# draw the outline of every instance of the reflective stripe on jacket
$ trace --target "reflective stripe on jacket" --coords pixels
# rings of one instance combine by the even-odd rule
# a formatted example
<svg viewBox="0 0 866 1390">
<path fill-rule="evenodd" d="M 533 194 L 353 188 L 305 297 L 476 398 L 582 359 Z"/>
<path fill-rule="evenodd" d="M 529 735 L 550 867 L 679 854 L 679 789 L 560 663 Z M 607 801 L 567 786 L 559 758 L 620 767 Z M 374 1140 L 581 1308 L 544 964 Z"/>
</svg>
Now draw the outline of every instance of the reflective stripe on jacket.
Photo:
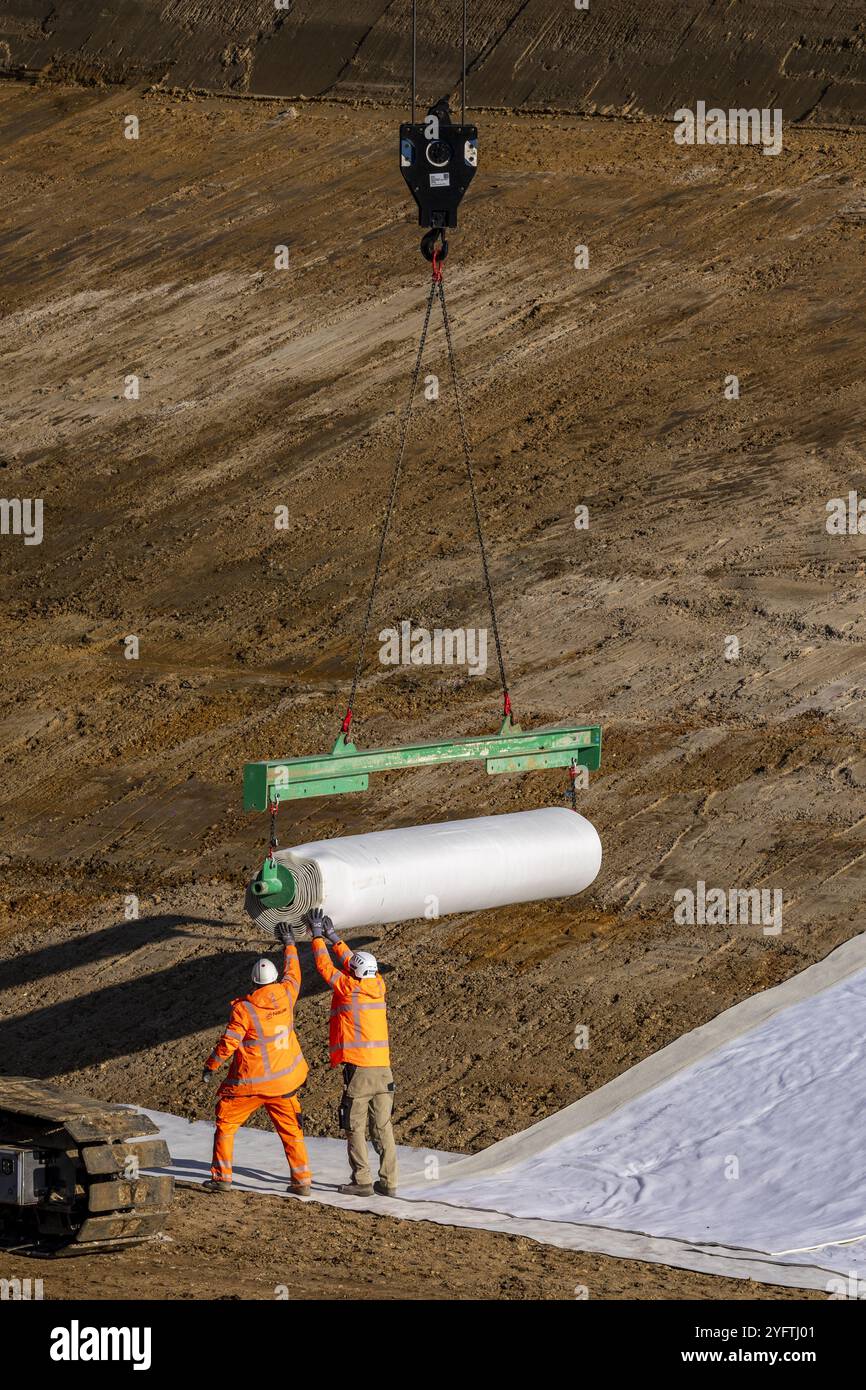
<svg viewBox="0 0 866 1390">
<path fill-rule="evenodd" d="M 325 942 L 319 937 L 313 941 L 314 962 L 319 973 L 333 990 L 329 1029 L 329 1054 L 332 1068 L 347 1063 L 362 1066 L 390 1067 L 385 984 L 379 973 L 374 977 L 357 980 L 350 974 L 348 965 L 352 952 L 341 941 L 334 946 L 334 953 L 340 964 L 339 970 L 332 964 Z"/>
<path fill-rule="evenodd" d="M 228 1075 L 219 1088 L 220 1096 L 241 1096 L 245 1095 L 282 1096 L 297 1090 L 306 1079 L 308 1068 L 294 1029 L 293 1009 L 300 990 L 301 974 L 296 947 L 291 943 L 284 949 L 284 967 L 281 981 L 255 989 L 246 996 L 232 1001 L 230 1018 L 223 1034 L 206 1063 L 208 1070 L 216 1070 L 223 1060 L 231 1058 Z"/>
</svg>

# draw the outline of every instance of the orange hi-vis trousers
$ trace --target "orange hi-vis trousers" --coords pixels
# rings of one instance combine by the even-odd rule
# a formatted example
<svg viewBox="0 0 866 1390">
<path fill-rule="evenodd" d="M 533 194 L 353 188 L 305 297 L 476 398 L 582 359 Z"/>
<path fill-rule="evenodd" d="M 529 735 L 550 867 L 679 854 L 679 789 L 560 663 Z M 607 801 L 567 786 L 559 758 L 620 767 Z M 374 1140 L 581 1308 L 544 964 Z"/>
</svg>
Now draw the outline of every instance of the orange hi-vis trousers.
<svg viewBox="0 0 866 1390">
<path fill-rule="evenodd" d="M 214 1180 L 228 1182 L 232 1181 L 232 1156 L 236 1131 L 260 1106 L 264 1106 L 271 1121 L 282 1142 L 294 1182 L 308 1184 L 312 1179 L 300 1121 L 301 1107 L 296 1096 L 251 1095 L 225 1096 L 218 1099 L 216 1107 L 216 1126 L 211 1173 Z"/>
</svg>

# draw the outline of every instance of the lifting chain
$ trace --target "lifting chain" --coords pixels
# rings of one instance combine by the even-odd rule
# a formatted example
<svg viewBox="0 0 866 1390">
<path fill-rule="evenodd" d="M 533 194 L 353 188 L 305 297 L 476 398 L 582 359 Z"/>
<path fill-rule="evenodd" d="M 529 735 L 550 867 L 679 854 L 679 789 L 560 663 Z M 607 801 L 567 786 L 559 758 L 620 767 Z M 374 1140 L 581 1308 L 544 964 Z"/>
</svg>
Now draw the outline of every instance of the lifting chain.
<svg viewBox="0 0 866 1390">
<path fill-rule="evenodd" d="M 279 803 L 275 797 L 268 802 L 268 810 L 270 818 L 270 827 L 269 840 L 268 859 L 273 863 L 276 850 L 278 849 L 278 841 L 276 831 L 276 818 L 279 807 Z"/>
<path fill-rule="evenodd" d="M 422 239 L 422 252 L 432 264 L 432 277 L 419 344 L 417 350 L 409 395 L 403 414 L 397 458 L 391 482 L 363 624 L 359 649 L 348 705 L 341 726 L 342 737 L 348 738 L 354 713 L 354 708 L 383 560 L 385 545 L 391 523 L 404 461 L 410 425 L 434 300 L 438 298 L 441 307 L 452 384 L 455 396 L 460 433 L 487 598 L 503 695 L 503 717 L 510 720 L 512 712 L 495 604 L 472 461 L 461 388 L 458 373 L 442 273 L 442 262 L 447 254 L 448 244 L 440 228 L 434 228 Z M 441 247 L 435 244 L 441 237 Z"/>
</svg>

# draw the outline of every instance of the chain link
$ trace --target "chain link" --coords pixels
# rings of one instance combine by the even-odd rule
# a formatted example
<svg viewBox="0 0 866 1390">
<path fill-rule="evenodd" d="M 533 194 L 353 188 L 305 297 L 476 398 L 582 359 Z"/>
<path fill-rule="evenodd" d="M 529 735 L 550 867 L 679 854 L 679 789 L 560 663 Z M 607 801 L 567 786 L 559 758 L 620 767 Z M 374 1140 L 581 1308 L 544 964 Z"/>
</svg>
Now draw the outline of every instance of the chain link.
<svg viewBox="0 0 866 1390">
<path fill-rule="evenodd" d="M 481 559 L 484 580 L 490 612 L 503 695 L 508 696 L 508 685 L 485 544 L 480 510 L 475 483 L 461 390 L 458 376 L 443 282 L 440 277 L 437 285 L 442 311 L 452 380 L 457 406 L 458 416 Z"/>
<path fill-rule="evenodd" d="M 356 666 L 352 684 L 347 713 L 351 714 L 354 709 L 355 699 L 364 661 L 364 654 L 383 560 L 384 550 L 393 512 L 404 459 L 410 424 L 436 288 L 435 283 L 431 283 L 422 330 L 417 353 L 409 396 L 404 410 L 398 455 L 394 471 L 376 558 L 373 578 L 366 610 Z"/>
</svg>

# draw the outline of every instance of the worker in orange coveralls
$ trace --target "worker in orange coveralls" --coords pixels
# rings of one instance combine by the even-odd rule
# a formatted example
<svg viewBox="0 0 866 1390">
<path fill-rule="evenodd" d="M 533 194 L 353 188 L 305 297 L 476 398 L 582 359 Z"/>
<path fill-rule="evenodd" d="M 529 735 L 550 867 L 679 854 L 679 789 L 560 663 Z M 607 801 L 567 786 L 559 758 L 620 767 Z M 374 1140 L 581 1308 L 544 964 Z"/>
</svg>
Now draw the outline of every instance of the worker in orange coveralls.
<svg viewBox="0 0 866 1390">
<path fill-rule="evenodd" d="M 352 952 L 341 940 L 330 918 L 316 908 L 305 919 L 310 927 L 315 967 L 332 991 L 329 1033 L 329 1048 L 331 1067 L 343 1066 L 344 1089 L 339 1111 L 340 1125 L 347 1139 L 351 1181 L 339 1187 L 341 1193 L 356 1196 L 396 1196 L 397 1186 L 397 1157 L 391 1118 L 395 1088 L 390 1063 L 385 984 L 374 956 L 366 951 Z M 367 1150 L 367 1125 L 379 1160 L 378 1181 L 372 1183 Z M 339 964 L 339 970 L 331 962 L 328 951 L 329 944 Z"/>
<path fill-rule="evenodd" d="M 309 1072 L 294 1029 L 294 1008 L 301 986 L 301 969 L 290 927 L 281 924 L 276 930 L 284 943 L 283 972 L 281 979 L 273 962 L 265 957 L 257 961 L 252 971 L 253 988 L 245 997 L 233 1000 L 228 1024 L 206 1063 L 202 1078 L 211 1086 L 223 1061 L 232 1058 L 228 1074 L 219 1088 L 216 1109 L 216 1128 L 210 1180 L 203 1187 L 214 1192 L 229 1191 L 232 1185 L 232 1157 L 235 1133 L 254 1111 L 264 1106 L 283 1144 L 292 1175 L 288 1191 L 301 1197 L 310 1195 L 311 1175 L 302 1129 L 302 1115 L 298 1094 Z"/>
</svg>

